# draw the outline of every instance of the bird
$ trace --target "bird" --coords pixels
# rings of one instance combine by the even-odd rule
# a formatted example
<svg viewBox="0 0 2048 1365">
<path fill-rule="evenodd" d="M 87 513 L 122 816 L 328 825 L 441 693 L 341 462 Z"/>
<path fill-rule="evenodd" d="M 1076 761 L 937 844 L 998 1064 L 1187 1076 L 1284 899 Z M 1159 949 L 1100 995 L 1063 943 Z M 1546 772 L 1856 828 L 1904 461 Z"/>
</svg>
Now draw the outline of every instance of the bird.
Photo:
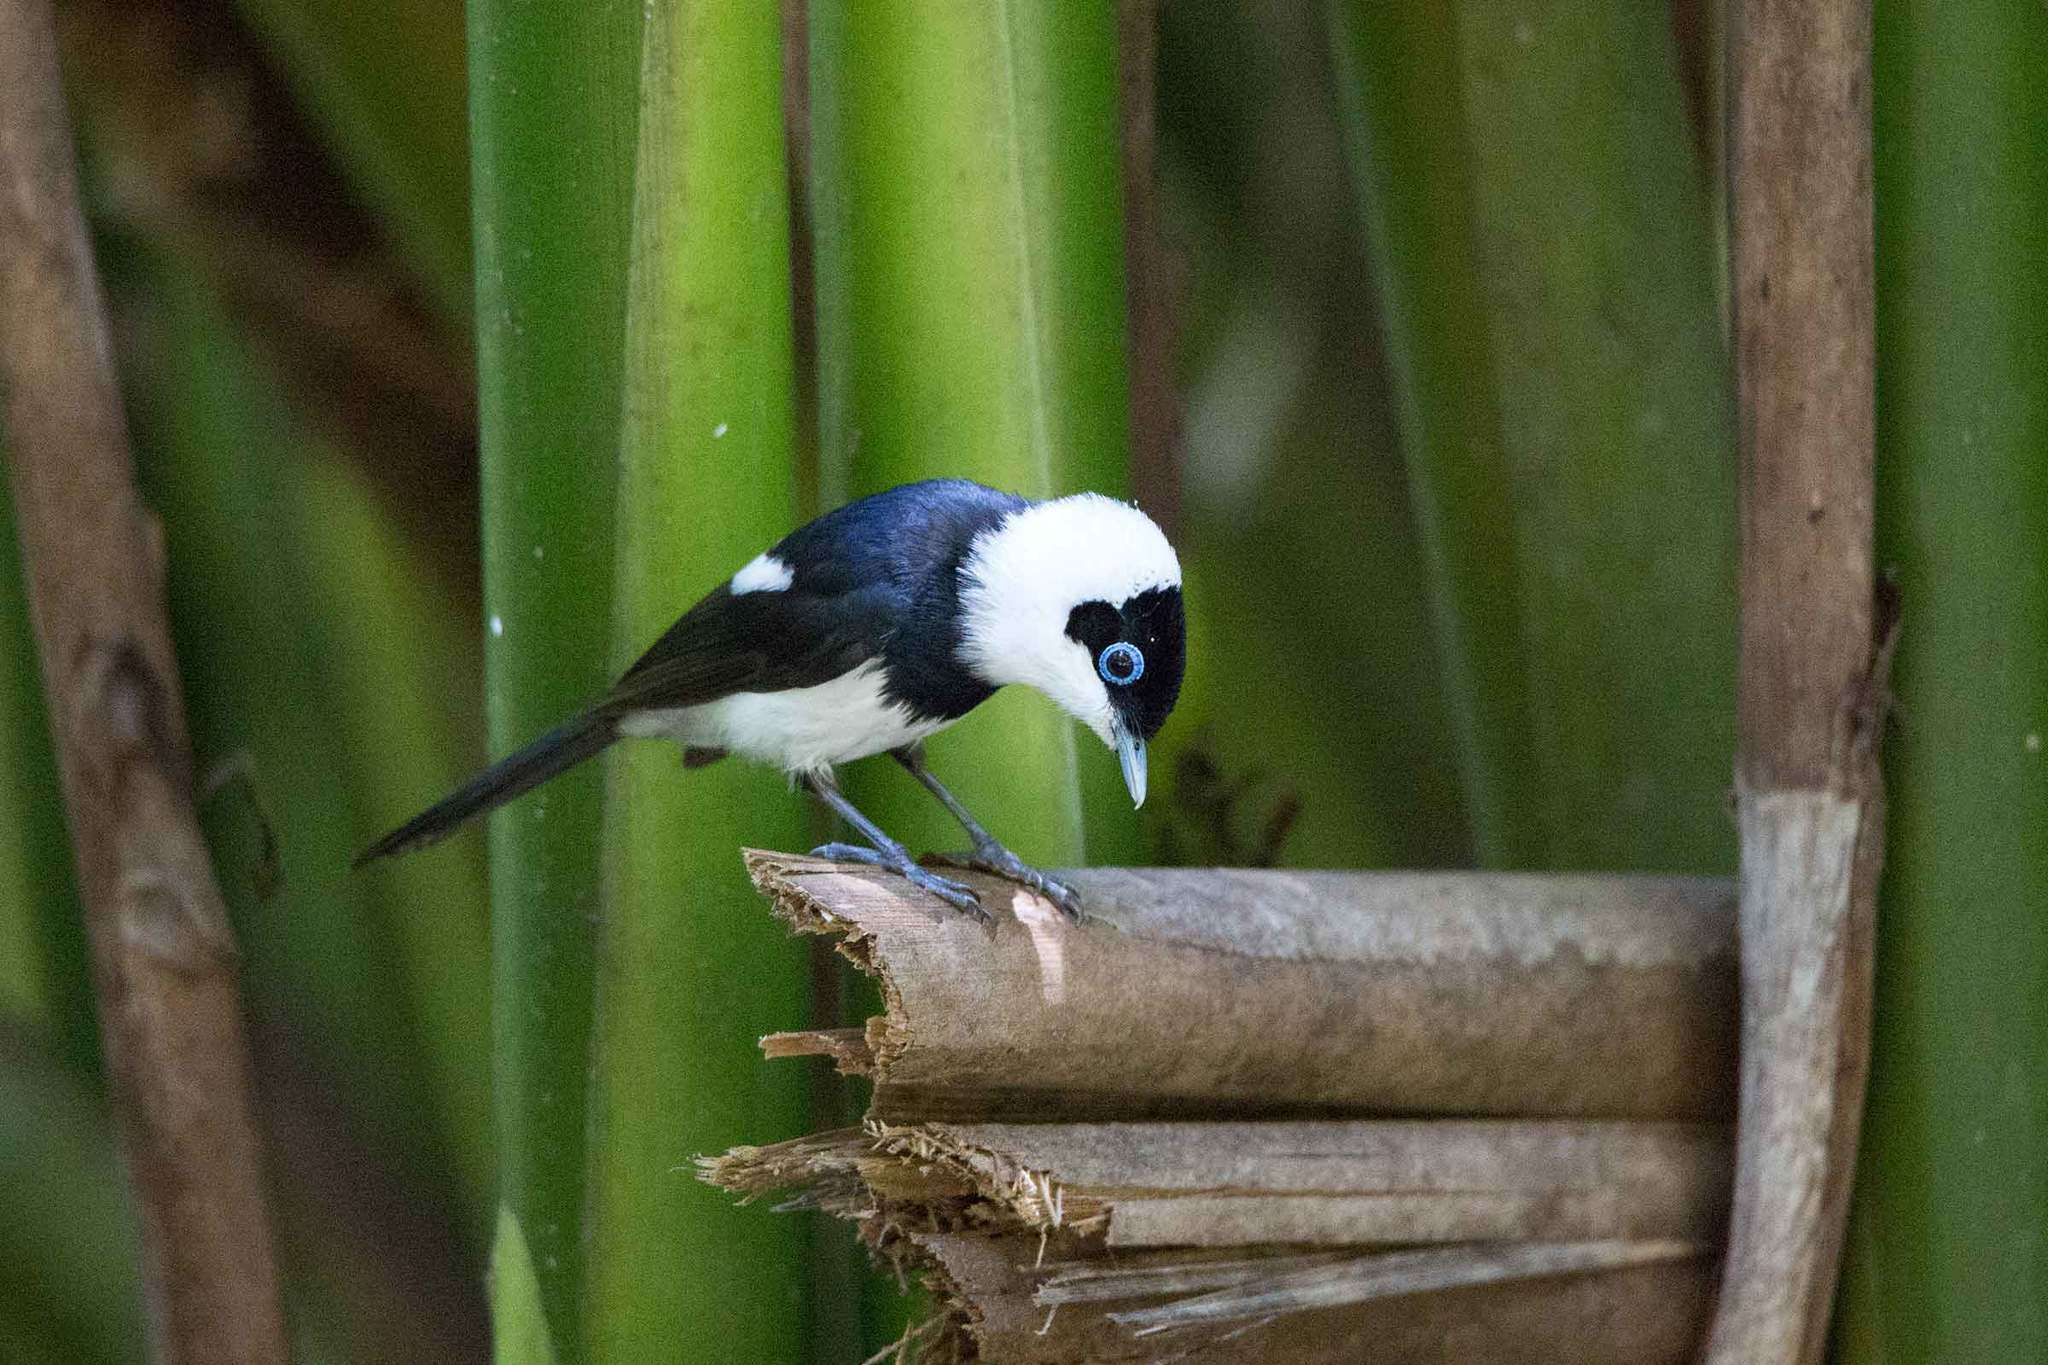
<svg viewBox="0 0 2048 1365">
<path fill-rule="evenodd" d="M 966 863 L 1031 888 L 1077 919 L 1082 907 L 1073 889 L 1023 862 L 982 825 L 928 767 L 923 743 L 1011 683 L 1036 689 L 1115 751 L 1133 806 L 1144 805 L 1148 746 L 1175 707 L 1185 668 L 1185 616 L 1178 556 L 1159 526 L 1135 505 L 1089 491 L 1036 500 L 961 479 L 935 479 L 896 486 L 845 504 L 798 528 L 739 568 L 682 614 L 594 704 L 500 761 L 363 850 L 356 865 L 424 847 L 627 738 L 677 742 L 689 770 L 732 756 L 777 768 L 851 827 L 866 843 L 828 842 L 813 854 L 890 871 L 982 921 L 991 920 L 972 887 L 927 868 L 849 801 L 836 779 L 840 765 L 887 752 L 951 814 L 971 841 Z"/>
</svg>

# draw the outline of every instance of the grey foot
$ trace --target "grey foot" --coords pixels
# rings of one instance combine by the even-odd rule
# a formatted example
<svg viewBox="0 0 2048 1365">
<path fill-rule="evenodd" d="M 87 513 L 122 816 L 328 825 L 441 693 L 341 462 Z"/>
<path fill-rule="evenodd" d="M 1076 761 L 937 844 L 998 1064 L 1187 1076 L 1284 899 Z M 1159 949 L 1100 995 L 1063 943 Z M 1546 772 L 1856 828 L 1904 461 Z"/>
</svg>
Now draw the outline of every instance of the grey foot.
<svg viewBox="0 0 2048 1365">
<path fill-rule="evenodd" d="M 914 885 L 941 898 L 985 924 L 993 924 L 992 916 L 981 904 L 976 893 L 964 884 L 941 876 L 916 864 L 900 851 L 890 853 L 859 845 L 834 842 L 812 849 L 812 856 L 839 861 L 858 863 L 897 873 Z"/>
<path fill-rule="evenodd" d="M 1030 888 L 1054 903 L 1070 919 L 1078 922 L 1082 916 L 1079 897 L 1071 888 L 1022 862 L 1018 857 L 1001 844 L 991 841 L 980 846 L 965 860 L 969 866 L 992 873 Z"/>
</svg>

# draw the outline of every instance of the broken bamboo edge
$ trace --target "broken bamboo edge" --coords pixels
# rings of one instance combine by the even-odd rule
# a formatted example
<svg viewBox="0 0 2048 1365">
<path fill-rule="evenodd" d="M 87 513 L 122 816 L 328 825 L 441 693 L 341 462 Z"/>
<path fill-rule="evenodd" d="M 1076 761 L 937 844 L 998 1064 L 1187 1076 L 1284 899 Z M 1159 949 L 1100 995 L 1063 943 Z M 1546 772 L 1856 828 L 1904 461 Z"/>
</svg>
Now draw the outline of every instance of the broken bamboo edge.
<svg viewBox="0 0 2048 1365">
<path fill-rule="evenodd" d="M 138 500 L 101 294 L 80 204 L 51 7 L 45 0 L 0 0 L 0 391 L 26 578 L 85 916 L 110 1092 L 137 1212 L 153 1359 L 249 1365 L 286 1359 L 286 1341 L 252 1105 L 235 944 L 193 804 L 192 763 L 164 600 L 162 530 Z"/>
<path fill-rule="evenodd" d="M 993 931 L 911 892 L 890 875 L 806 857 L 749 850 L 747 867 L 780 916 L 800 932 L 835 936 L 840 951 L 879 981 L 886 1009 L 863 1029 L 775 1035 L 763 1043 L 771 1057 L 819 1053 L 876 1083 L 872 1116 L 881 1121 L 1440 1114 L 1711 1120 L 1731 1112 L 1735 1043 L 1734 889 L 1723 879 L 1622 876 L 1090 869 L 1070 873 L 1090 916 L 1075 925 L 1011 883 L 961 872 L 998 911 Z"/>
<path fill-rule="evenodd" d="M 747 866 L 780 915 L 799 931 L 827 935 L 881 985 L 885 1012 L 864 1027 L 777 1034 L 762 1041 L 768 1057 L 821 1055 L 876 1084 L 868 1125 L 702 1160 L 702 1177 L 747 1198 L 794 1190 L 778 1208 L 815 1208 L 854 1220 L 877 1252 L 932 1283 L 946 1311 L 913 1330 L 919 1357 L 1043 1362 L 1159 1359 L 1388 1361 L 1440 1355 L 1453 1342 L 1461 1361 L 1682 1361 L 1697 1348 L 1710 1288 L 1709 1258 L 1725 1222 L 1730 1165 L 1726 1125 L 1692 1121 L 1726 1114 L 1732 1065 L 1733 886 L 1673 878 L 1094 870 L 1070 874 L 1091 912 L 1078 926 L 1015 885 L 965 873 L 997 914 L 992 928 L 974 923 L 887 875 L 815 859 L 751 851 Z"/>
<path fill-rule="evenodd" d="M 1741 854 L 1742 1044 L 1737 1169 L 1728 1255 L 1706 1358 L 1715 1365 L 1802 1365 L 1822 1359 L 1848 1203 L 1868 1060 L 1876 890 L 1882 857 L 1883 791 L 1876 753 L 1883 722 L 1889 623 L 1878 621 L 1873 562 L 1874 372 L 1870 0 L 1740 0 L 1729 22 L 1731 273 L 1742 527 L 1737 796 Z"/>
<path fill-rule="evenodd" d="M 1724 1220 L 1728 1159 L 1725 1128 L 1649 1122 L 1388 1121 L 869 1126 L 732 1152 L 700 1163 L 709 1182 L 749 1197 L 796 1189 L 779 1208 L 813 1208 L 858 1221 L 867 1240 L 901 1268 L 920 1271 L 947 1310 L 920 1329 L 921 1359 L 954 1359 L 971 1336 L 974 1358 L 1004 1361 L 1158 1360 L 1197 1350 L 1203 1360 L 1396 1361 L 1439 1357 L 1454 1342 L 1460 1363 L 1688 1360 L 1703 1324 L 1711 1247 Z"/>
<path fill-rule="evenodd" d="M 1029 1237 L 916 1232 L 909 1237 L 933 1268 L 928 1278 L 936 1296 L 955 1310 L 931 1322 L 928 1359 L 948 1359 L 946 1335 L 971 1334 L 978 1358 L 1013 1365 L 1078 1365 L 1082 1362 L 1154 1362 L 1184 1358 L 1221 1365 L 1398 1365 L 1455 1359 L 1459 1365 L 1677 1365 L 1694 1357 L 1712 1289 L 1706 1262 L 1665 1245 L 1567 1244 L 1404 1253 L 1205 1259 L 1187 1252 L 1143 1252 L 1105 1260 L 1068 1260 Z"/>
<path fill-rule="evenodd" d="M 777 1190 L 803 1190 L 802 1202 L 847 1217 L 883 1216 L 907 1227 L 963 1226 L 1041 1234 L 1065 1230 L 1108 1250 L 1181 1247 L 1417 1245 L 1490 1241 L 1686 1243 L 1698 1249 L 1718 1241 L 1726 1215 L 1730 1157 L 1725 1126 L 1610 1121 L 1334 1121 L 868 1125 L 761 1147 L 745 1147 L 699 1162 L 709 1182 L 750 1197 Z"/>
</svg>

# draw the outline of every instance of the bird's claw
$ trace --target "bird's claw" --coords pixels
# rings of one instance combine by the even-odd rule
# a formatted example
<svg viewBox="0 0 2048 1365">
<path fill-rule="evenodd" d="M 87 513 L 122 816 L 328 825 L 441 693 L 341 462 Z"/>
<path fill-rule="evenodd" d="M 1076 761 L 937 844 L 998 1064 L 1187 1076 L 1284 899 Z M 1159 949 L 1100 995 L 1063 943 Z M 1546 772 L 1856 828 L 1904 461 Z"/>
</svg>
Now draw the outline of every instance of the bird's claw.
<svg viewBox="0 0 2048 1365">
<path fill-rule="evenodd" d="M 838 861 L 860 863 L 896 873 L 914 885 L 937 896 L 984 924 L 993 925 L 993 918 L 972 888 L 921 867 L 901 853 L 892 854 L 864 846 L 844 843 L 828 843 L 812 850 L 812 856 Z"/>
<path fill-rule="evenodd" d="M 1071 920 L 1079 922 L 1082 913 L 1079 897 L 1071 888 L 1023 862 L 1014 854 L 1000 844 L 991 843 L 977 847 L 965 860 L 967 865 L 1021 884 L 1050 900 Z"/>
</svg>

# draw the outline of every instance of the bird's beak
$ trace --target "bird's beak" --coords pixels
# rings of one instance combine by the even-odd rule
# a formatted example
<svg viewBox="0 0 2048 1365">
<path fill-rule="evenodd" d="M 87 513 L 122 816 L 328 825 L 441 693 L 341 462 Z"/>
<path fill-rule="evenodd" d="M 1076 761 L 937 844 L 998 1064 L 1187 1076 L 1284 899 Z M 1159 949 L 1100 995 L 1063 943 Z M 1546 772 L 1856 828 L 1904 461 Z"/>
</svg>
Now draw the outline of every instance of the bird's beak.
<svg viewBox="0 0 2048 1365">
<path fill-rule="evenodd" d="M 1147 788 L 1147 752 L 1145 740 L 1124 728 L 1121 723 L 1113 723 L 1112 732 L 1123 776 L 1136 808 L 1144 805 Z"/>
</svg>

